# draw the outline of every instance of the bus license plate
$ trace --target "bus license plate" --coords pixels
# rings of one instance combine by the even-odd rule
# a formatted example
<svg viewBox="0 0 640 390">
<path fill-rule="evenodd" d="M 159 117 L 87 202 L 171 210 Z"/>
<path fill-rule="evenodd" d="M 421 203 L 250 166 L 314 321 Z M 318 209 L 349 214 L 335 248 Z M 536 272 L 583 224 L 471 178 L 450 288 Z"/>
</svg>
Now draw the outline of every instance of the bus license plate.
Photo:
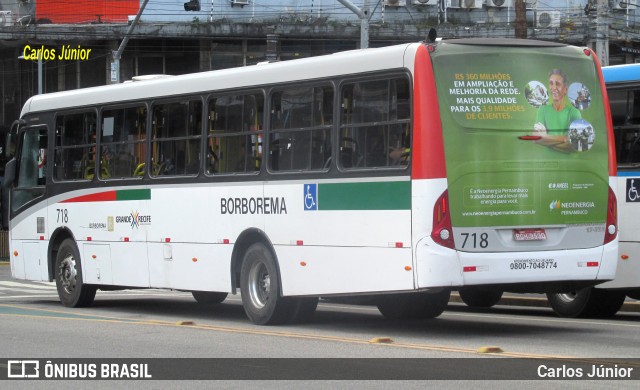
<svg viewBox="0 0 640 390">
<path fill-rule="evenodd" d="M 513 237 L 515 241 L 539 241 L 546 240 L 547 237 L 544 229 L 513 229 Z"/>
</svg>

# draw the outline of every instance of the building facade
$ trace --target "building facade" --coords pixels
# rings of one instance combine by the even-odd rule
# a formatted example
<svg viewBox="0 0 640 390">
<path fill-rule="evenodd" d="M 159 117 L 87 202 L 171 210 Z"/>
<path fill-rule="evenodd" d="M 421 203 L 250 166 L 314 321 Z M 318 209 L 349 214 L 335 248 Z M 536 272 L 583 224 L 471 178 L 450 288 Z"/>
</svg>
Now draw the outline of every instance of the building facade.
<svg viewBox="0 0 640 390">
<path fill-rule="evenodd" d="M 440 38 L 483 37 L 516 37 L 517 24 L 526 25 L 526 38 L 557 41 L 580 46 L 593 45 L 598 41 L 606 46 L 608 64 L 640 62 L 640 12 L 637 7 L 638 0 L 526 0 L 523 7 L 518 8 L 518 0 L 237 0 L 98 0 L 92 1 L 70 0 L 0 0 L 0 50 L 2 61 L 0 124 L 5 129 L 17 118 L 25 101 L 40 90 L 45 93 L 114 83 L 116 71 L 120 82 L 139 75 L 158 74 L 178 74 L 250 65 L 267 60 L 287 60 L 361 48 L 362 17 L 366 17 L 368 28 L 368 48 L 424 40 L 430 29 L 435 28 Z M 114 65 L 114 53 L 122 44 L 127 39 L 117 70 Z M 142 5 L 146 5 L 138 22 L 133 23 Z"/>
</svg>

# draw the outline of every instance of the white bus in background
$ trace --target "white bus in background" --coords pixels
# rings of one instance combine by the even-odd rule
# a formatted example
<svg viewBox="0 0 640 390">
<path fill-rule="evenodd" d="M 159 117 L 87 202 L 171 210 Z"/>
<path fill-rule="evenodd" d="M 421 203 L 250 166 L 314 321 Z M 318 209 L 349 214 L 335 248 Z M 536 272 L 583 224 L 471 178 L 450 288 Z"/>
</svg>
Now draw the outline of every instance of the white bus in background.
<svg viewBox="0 0 640 390">
<path fill-rule="evenodd" d="M 589 287 L 614 278 L 618 251 L 612 130 L 605 114 L 608 106 L 597 60 L 590 50 L 545 41 L 472 39 L 402 45 L 254 66 L 34 96 L 25 105 L 15 127 L 18 140 L 16 157 L 7 164 L 6 179 L 11 199 L 3 214 L 10 229 L 12 276 L 18 279 L 56 281 L 61 303 L 72 308 L 92 304 L 97 290 L 120 288 L 163 288 L 190 291 L 199 303 L 220 303 L 230 294 L 241 293 L 245 314 L 257 325 L 307 320 L 315 311 L 319 296 L 373 295 L 383 316 L 429 318 L 439 316 L 448 303 L 450 290 L 464 289 L 469 297 L 489 289 L 524 292 L 567 292 Z M 577 146 L 540 131 L 535 115 L 554 95 L 545 86 L 549 71 L 561 67 L 590 91 L 590 104 L 581 109 L 582 122 L 570 126 L 593 129 L 592 142 Z"/>
<path fill-rule="evenodd" d="M 640 209 L 640 63 L 603 67 L 602 69 L 610 103 L 611 115 L 614 131 L 617 156 L 617 191 L 619 231 L 619 251 L 617 272 L 614 280 L 593 287 L 562 294 L 549 294 L 548 299 L 554 310 L 561 315 L 572 317 L 608 317 L 616 314 L 623 304 L 626 298 L 640 299 Z"/>
</svg>

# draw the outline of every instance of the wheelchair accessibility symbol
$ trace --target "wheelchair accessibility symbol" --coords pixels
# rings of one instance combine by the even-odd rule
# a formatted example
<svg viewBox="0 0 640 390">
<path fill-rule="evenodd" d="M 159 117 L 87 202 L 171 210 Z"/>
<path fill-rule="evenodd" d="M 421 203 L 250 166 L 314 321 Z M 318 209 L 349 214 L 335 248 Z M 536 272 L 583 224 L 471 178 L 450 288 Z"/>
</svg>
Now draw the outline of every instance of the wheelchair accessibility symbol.
<svg viewBox="0 0 640 390">
<path fill-rule="evenodd" d="M 304 210 L 317 210 L 317 184 L 304 184 Z"/>
<path fill-rule="evenodd" d="M 627 179 L 626 184 L 627 194 L 626 201 L 629 202 L 640 202 L 640 193 L 638 189 L 639 186 L 640 188 L 640 179 Z"/>
</svg>

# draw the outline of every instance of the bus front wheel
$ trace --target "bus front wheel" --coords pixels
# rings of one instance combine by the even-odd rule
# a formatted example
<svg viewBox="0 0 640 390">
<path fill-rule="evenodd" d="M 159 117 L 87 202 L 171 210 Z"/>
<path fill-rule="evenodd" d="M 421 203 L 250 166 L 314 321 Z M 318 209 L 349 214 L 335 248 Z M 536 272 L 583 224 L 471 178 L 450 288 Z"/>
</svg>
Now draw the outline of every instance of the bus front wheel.
<svg viewBox="0 0 640 390">
<path fill-rule="evenodd" d="M 96 286 L 87 285 L 83 283 L 81 266 L 79 252 L 74 241 L 70 239 L 65 239 L 60 246 L 56 256 L 55 269 L 55 277 L 57 290 L 61 303 L 67 307 L 82 307 L 91 305 L 95 299 L 96 290 Z"/>
<path fill-rule="evenodd" d="M 252 322 L 259 325 L 270 325 L 286 323 L 291 320 L 295 310 L 292 299 L 280 297 L 279 293 L 281 284 L 275 259 L 271 251 L 263 243 L 255 243 L 249 247 L 244 256 L 241 268 L 240 280 L 241 284 L 241 296 L 245 313 Z"/>
<path fill-rule="evenodd" d="M 610 317 L 616 314 L 623 304 L 626 297 L 625 293 L 621 291 L 591 288 L 586 288 L 575 292 L 565 293 L 548 293 L 547 297 L 550 305 L 556 314 L 562 317 L 580 318 L 603 318 Z"/>
</svg>

